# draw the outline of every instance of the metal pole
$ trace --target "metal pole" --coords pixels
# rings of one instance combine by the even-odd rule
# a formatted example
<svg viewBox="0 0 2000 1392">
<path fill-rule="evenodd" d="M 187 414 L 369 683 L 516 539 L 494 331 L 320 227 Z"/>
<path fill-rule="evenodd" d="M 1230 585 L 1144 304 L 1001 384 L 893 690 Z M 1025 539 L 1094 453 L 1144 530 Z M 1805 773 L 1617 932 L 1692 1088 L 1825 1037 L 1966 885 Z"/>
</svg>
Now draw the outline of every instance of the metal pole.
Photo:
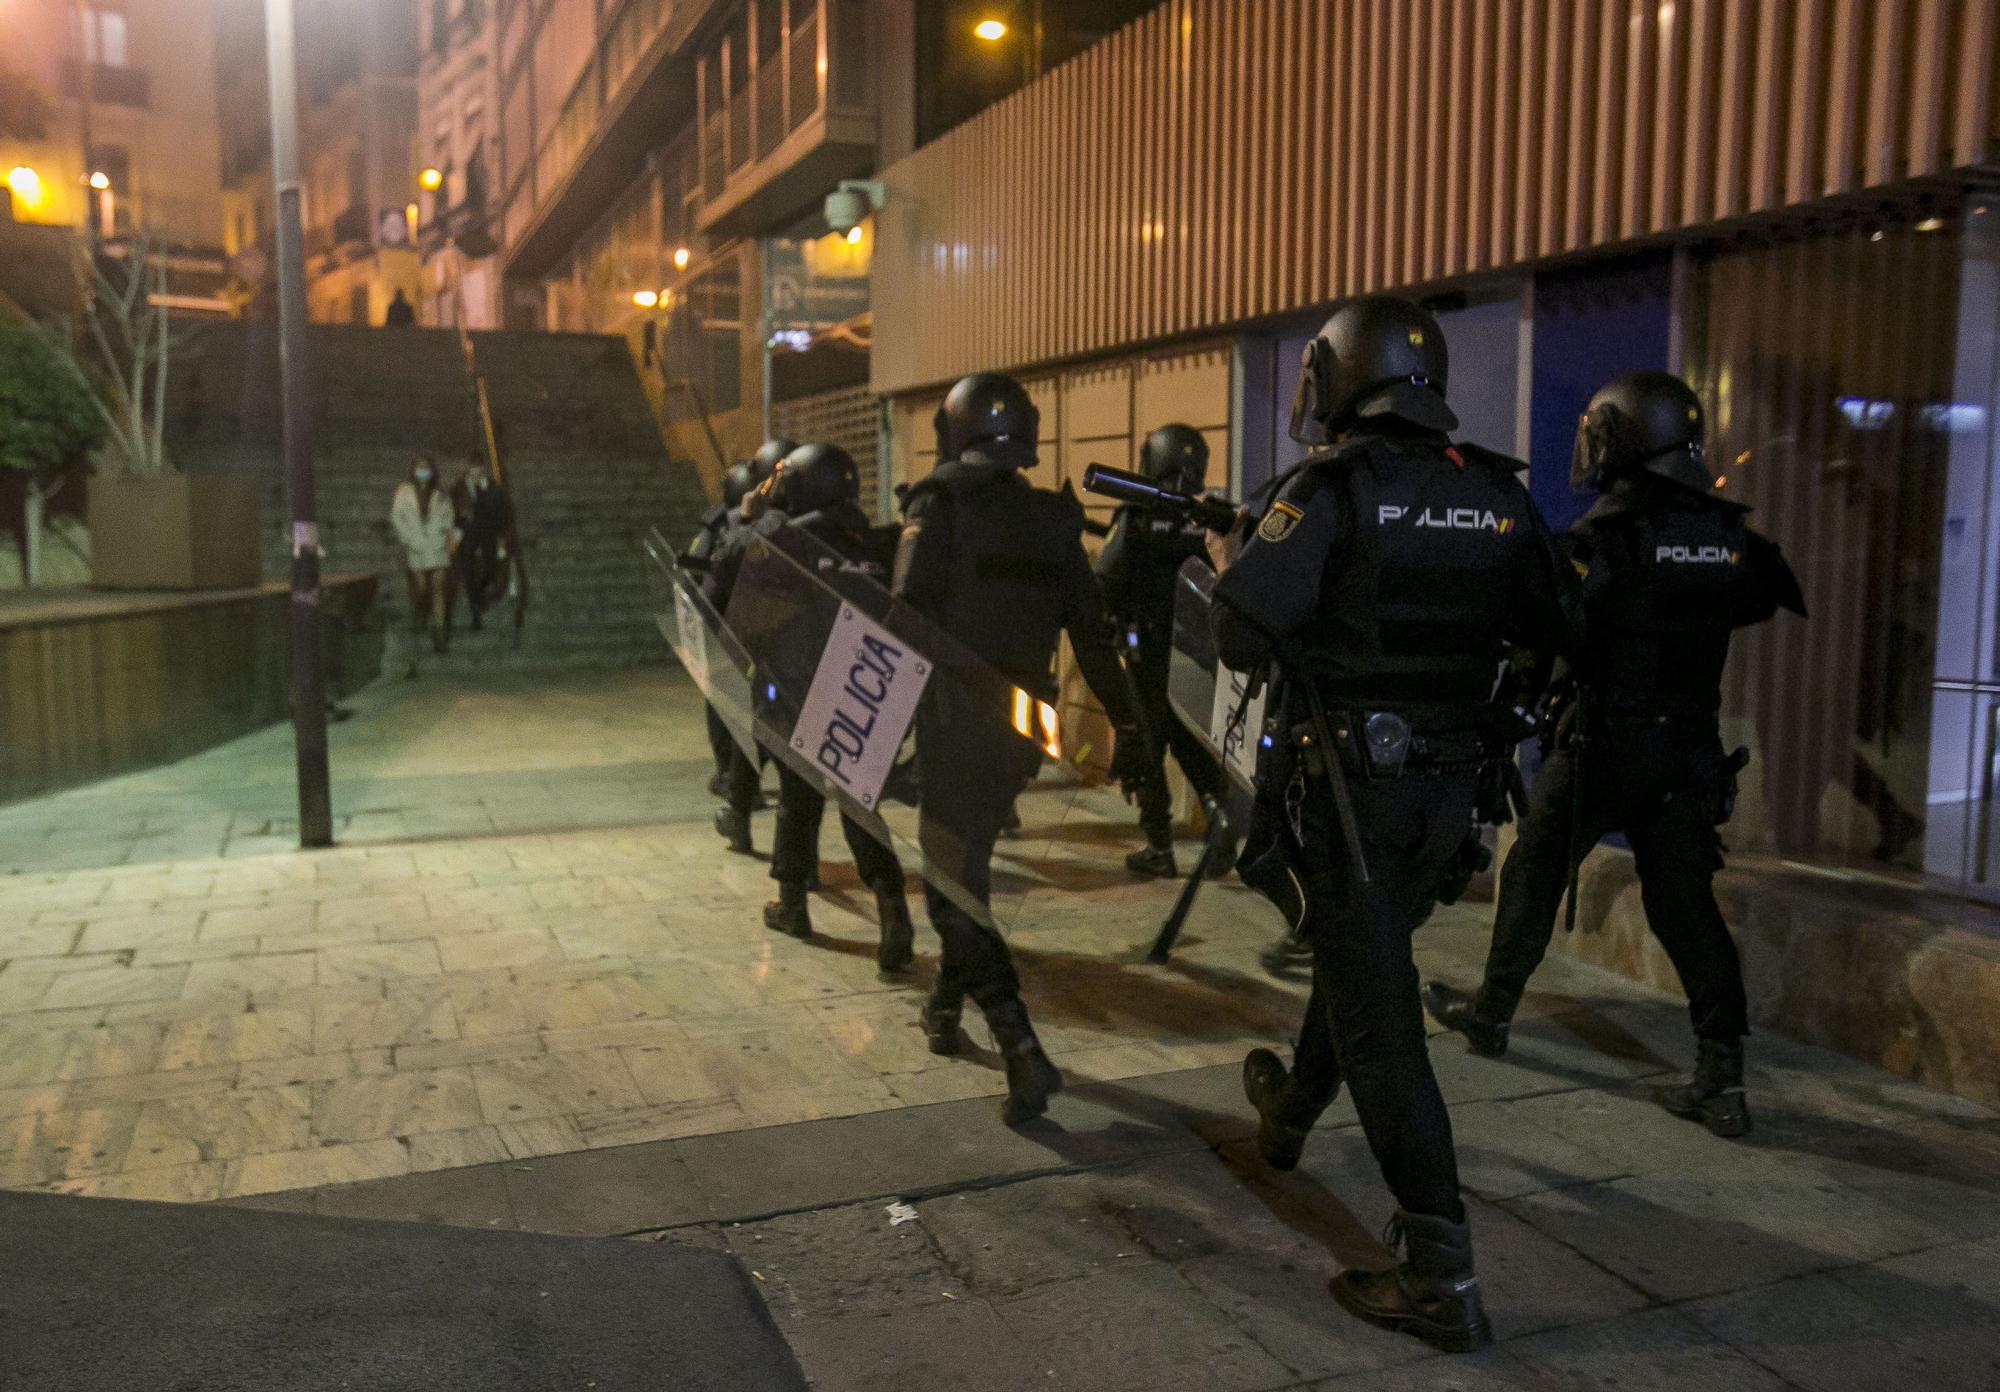
<svg viewBox="0 0 2000 1392">
<path fill-rule="evenodd" d="M 293 696 L 300 839 L 302 849 L 332 845 L 327 729 L 321 647 L 319 542 L 306 355 L 306 308 L 303 255 L 293 0 L 265 0 L 275 202 L 284 452 L 292 514 L 290 539 Z"/>
<path fill-rule="evenodd" d="M 90 256 L 93 282 L 99 239 L 99 192 L 91 183 L 94 167 L 92 116 L 94 97 L 95 36 L 91 27 L 92 16 L 85 0 L 76 0 L 74 11 L 77 28 L 76 50 L 79 73 L 79 107 L 85 246 Z M 87 292 L 94 293 L 94 283 Z"/>
</svg>

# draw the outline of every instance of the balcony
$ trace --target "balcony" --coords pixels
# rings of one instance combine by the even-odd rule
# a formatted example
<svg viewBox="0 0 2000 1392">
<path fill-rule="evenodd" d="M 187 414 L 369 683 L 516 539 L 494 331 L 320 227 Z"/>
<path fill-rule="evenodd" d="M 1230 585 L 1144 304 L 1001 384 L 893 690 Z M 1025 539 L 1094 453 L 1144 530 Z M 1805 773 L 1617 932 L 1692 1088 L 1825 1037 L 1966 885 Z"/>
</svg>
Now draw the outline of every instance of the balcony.
<svg viewBox="0 0 2000 1392">
<path fill-rule="evenodd" d="M 868 12 L 865 0 L 758 0 L 758 7 L 784 5 L 783 24 L 769 27 L 752 53 L 753 26 L 734 28 L 710 48 L 700 63 L 701 177 L 705 201 L 697 219 L 700 230 L 713 236 L 760 234 L 805 214 L 837 180 L 865 172 L 874 160 L 876 115 L 869 70 Z"/>
<path fill-rule="evenodd" d="M 91 71 L 91 102 L 146 110 L 150 105 L 150 84 L 147 72 L 140 68 L 93 63 Z M 61 80 L 64 97 L 74 100 L 81 100 L 81 65 L 73 58 L 63 61 Z"/>
</svg>

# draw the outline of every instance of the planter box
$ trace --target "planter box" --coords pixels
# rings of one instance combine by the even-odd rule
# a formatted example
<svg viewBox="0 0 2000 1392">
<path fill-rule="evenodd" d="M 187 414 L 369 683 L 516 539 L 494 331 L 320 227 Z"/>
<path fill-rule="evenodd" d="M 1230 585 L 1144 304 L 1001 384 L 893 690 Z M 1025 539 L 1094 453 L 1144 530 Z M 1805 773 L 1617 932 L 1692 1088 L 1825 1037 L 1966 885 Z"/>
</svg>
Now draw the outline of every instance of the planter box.
<svg viewBox="0 0 2000 1392">
<path fill-rule="evenodd" d="M 94 586 L 117 589 L 240 589 L 261 583 L 259 499 L 255 485 L 247 480 L 216 474 L 169 474 L 150 478 L 94 476 L 89 480 L 87 505 Z"/>
</svg>

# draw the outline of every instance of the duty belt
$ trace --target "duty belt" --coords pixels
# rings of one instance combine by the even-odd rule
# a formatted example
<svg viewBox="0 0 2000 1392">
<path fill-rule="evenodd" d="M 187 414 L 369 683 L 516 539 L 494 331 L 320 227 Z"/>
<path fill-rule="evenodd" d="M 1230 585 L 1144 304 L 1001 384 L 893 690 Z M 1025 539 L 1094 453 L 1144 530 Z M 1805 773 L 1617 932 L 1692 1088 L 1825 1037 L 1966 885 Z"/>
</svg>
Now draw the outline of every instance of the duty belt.
<svg viewBox="0 0 2000 1392">
<path fill-rule="evenodd" d="M 1476 768 L 1484 759 L 1483 743 L 1476 731 L 1419 733 L 1412 730 L 1407 720 L 1397 712 L 1354 709 L 1336 713 L 1332 734 L 1345 772 L 1371 780 L 1392 780 L 1406 776 L 1463 772 Z"/>
</svg>

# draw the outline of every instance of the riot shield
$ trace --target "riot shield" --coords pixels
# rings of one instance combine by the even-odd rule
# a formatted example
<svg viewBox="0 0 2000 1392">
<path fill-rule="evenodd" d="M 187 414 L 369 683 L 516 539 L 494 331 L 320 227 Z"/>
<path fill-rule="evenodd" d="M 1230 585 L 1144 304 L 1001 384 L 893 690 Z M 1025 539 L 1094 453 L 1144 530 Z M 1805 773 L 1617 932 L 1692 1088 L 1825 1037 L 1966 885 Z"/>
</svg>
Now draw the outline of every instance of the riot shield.
<svg viewBox="0 0 2000 1392">
<path fill-rule="evenodd" d="M 754 734 L 751 695 L 752 663 L 731 635 L 704 594 L 701 577 L 679 561 L 679 555 L 655 527 L 644 538 L 644 547 L 656 566 L 654 578 L 655 623 L 742 753 L 755 760 L 757 747 Z"/>
<path fill-rule="evenodd" d="M 1254 792 L 1258 751 L 1264 728 L 1268 686 L 1249 696 L 1247 676 L 1219 666 L 1211 622 L 1212 598 L 1218 575 L 1199 558 L 1190 558 L 1179 571 L 1175 591 L 1173 648 L 1169 662 L 1168 698 L 1175 715 L 1215 756 L 1233 783 L 1245 792 Z"/>
<path fill-rule="evenodd" d="M 993 926 L 991 862 L 1001 825 L 1045 758 L 1063 758 L 1060 722 L 1055 707 L 995 672 L 942 629 L 894 598 L 875 579 L 799 529 L 787 528 L 751 540 L 726 608 L 726 626 L 752 663 L 751 711 L 756 739 L 961 909 L 980 923 Z M 1076 786 L 1037 791 L 1038 798 L 1054 793 L 1065 816 Z M 1032 879 L 1033 869 L 1009 865 Z"/>
</svg>

